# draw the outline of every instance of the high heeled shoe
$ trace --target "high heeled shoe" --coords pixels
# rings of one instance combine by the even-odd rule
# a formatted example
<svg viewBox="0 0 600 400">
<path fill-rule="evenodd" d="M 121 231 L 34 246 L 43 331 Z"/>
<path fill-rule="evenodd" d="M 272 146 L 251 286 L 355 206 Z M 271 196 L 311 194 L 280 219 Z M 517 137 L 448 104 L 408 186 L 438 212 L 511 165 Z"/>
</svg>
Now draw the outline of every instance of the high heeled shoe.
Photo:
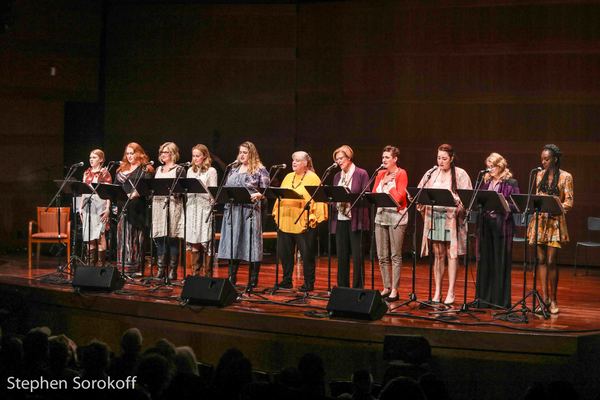
<svg viewBox="0 0 600 400">
<path fill-rule="evenodd" d="M 390 296 L 391 292 L 392 291 L 385 292 L 385 289 L 384 291 L 380 293 L 382 298 L 386 298 Z"/>
<path fill-rule="evenodd" d="M 550 303 L 549 310 L 551 314 L 555 315 L 559 313 L 559 308 L 556 303 L 557 302 L 551 301 Z"/>
</svg>

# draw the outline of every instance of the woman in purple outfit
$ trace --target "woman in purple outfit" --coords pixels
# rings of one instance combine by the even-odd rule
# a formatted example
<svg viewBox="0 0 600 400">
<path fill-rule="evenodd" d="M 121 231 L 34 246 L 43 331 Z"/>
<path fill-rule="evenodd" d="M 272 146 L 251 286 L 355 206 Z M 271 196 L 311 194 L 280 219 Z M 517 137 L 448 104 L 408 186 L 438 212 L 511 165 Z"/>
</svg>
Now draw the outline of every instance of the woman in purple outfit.
<svg viewBox="0 0 600 400">
<path fill-rule="evenodd" d="M 485 212 L 482 216 L 480 225 L 478 242 L 479 256 L 476 290 L 477 290 L 477 298 L 481 301 L 480 306 L 494 305 L 506 308 L 510 307 L 511 301 L 511 273 L 512 259 L 513 217 L 512 210 L 507 213 Z M 520 193 L 517 181 L 513 179 L 506 160 L 499 153 L 491 153 L 486 160 L 486 165 L 490 170 L 484 177 L 484 181 L 480 190 L 493 190 L 503 195 L 511 205 L 512 203 L 509 199 L 511 195 Z"/>
<path fill-rule="evenodd" d="M 350 210 L 350 203 L 337 203 L 336 209 L 332 214 L 332 233 L 336 235 L 336 245 L 338 260 L 338 266 L 337 283 L 338 287 L 350 287 L 350 255 L 352 255 L 353 263 L 353 272 L 352 287 L 361 289 L 364 285 L 364 263 L 362 247 L 362 231 L 370 231 L 369 210 L 365 207 L 356 206 Z M 333 158 L 342 170 L 333 177 L 333 185 L 346 187 L 352 193 L 360 193 L 369 181 L 369 175 L 365 170 L 356 166 L 352 161 L 354 153 L 351 147 L 347 145 L 342 145 L 333 152 Z"/>
</svg>

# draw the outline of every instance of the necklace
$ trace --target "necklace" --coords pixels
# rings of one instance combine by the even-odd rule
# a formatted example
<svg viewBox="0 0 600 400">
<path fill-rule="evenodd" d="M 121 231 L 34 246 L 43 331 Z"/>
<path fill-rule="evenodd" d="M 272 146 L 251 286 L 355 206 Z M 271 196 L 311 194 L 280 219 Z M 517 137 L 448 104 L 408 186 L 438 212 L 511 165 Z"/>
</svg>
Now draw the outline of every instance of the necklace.
<svg viewBox="0 0 600 400">
<path fill-rule="evenodd" d="M 302 177 L 297 185 L 294 185 L 296 178 L 297 175 L 294 173 L 293 179 L 291 185 L 292 189 L 295 189 L 299 187 L 304 179 L 306 175 L 306 171 L 302 176 Z"/>
</svg>

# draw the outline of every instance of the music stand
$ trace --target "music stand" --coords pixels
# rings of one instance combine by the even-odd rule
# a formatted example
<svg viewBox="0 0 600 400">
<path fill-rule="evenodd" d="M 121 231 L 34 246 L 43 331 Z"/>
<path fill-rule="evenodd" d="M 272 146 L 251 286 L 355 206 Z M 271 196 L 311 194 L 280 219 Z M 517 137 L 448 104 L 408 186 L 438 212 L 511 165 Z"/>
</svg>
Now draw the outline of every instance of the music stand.
<svg viewBox="0 0 600 400">
<path fill-rule="evenodd" d="M 429 281 L 428 306 L 435 308 L 439 307 L 446 308 L 446 305 L 441 304 L 441 305 L 434 304 L 432 300 L 433 259 L 434 258 L 431 240 L 429 240 L 432 237 L 434 228 L 434 206 L 443 207 L 456 207 L 455 199 L 449 189 L 429 188 L 423 188 L 419 197 L 418 204 L 428 206 L 430 206 L 430 215 L 431 225 L 427 237 L 422 240 L 428 240 L 429 263 Z"/>
<path fill-rule="evenodd" d="M 100 198 L 106 200 L 110 200 L 111 204 L 123 203 L 127 203 L 129 199 L 124 187 L 120 185 L 116 184 L 103 183 L 99 183 L 96 187 L 96 192 Z M 128 278 L 125 272 L 125 268 L 124 251 L 122 251 L 122 260 L 121 276 L 124 278 Z M 126 225 L 123 225 L 122 244 L 124 250 L 125 235 L 125 231 Z M 124 209 L 124 214 L 120 217 L 126 218 L 127 213 Z"/>
<path fill-rule="evenodd" d="M 175 178 L 147 178 L 142 180 L 143 184 L 141 185 L 142 191 L 145 195 L 150 197 L 149 204 L 152 204 L 152 210 L 154 207 L 153 201 L 155 196 L 159 196 L 166 197 L 164 208 L 166 208 L 166 235 L 163 239 L 163 241 L 167 241 L 170 236 L 170 211 L 171 195 L 184 192 L 183 188 Z M 153 288 L 153 292 L 164 287 L 171 288 L 172 284 L 169 277 L 169 264 L 163 265 L 164 277 L 162 278 L 163 283 Z M 161 279 L 150 276 L 149 278 L 144 279 L 144 281 L 161 280 Z M 151 226 L 150 231 L 151 238 L 153 241 L 152 233 L 153 227 Z M 151 216 L 150 221 L 154 220 Z M 152 250 L 152 242 L 150 246 Z M 139 190 L 137 192 L 141 194 Z M 162 243 L 166 246 L 166 243 Z"/>
<path fill-rule="evenodd" d="M 505 214 L 511 211 L 503 195 L 493 190 L 482 190 L 458 189 L 457 191 L 462 203 L 476 205 L 477 207 L 479 218 L 481 218 L 484 212 L 495 212 Z M 468 219 L 464 221 L 467 225 L 466 249 L 465 260 L 465 273 L 464 282 L 463 303 L 459 309 L 456 309 L 439 312 L 439 314 L 456 313 L 456 314 L 465 313 L 476 319 L 475 313 L 484 313 L 484 311 L 470 308 L 470 306 L 485 303 L 486 305 L 498 307 L 499 306 L 480 300 L 477 293 L 473 302 L 467 304 L 468 272 L 470 259 L 469 250 L 469 244 Z"/>
<path fill-rule="evenodd" d="M 82 182 L 70 179 L 68 180 L 54 180 L 55 184 L 60 188 L 62 193 L 72 195 L 73 223 L 72 231 L 75 232 L 74 238 L 71 242 L 71 260 L 68 260 L 68 265 L 76 266 L 76 260 L 82 265 L 84 264 L 80 258 L 76 256 L 78 224 L 76 202 L 76 198 L 82 196 L 82 194 L 90 194 L 95 193 L 94 189 L 90 186 Z M 88 214 L 89 212 L 89 206 L 88 208 Z"/>
<path fill-rule="evenodd" d="M 331 225 L 333 218 L 333 206 L 335 203 L 342 202 L 350 203 L 357 197 L 352 197 L 350 192 L 346 187 L 331 185 L 322 185 L 318 186 L 304 186 L 313 199 L 314 201 L 327 203 L 329 208 L 328 235 L 328 285 L 327 292 L 331 293 L 331 261 L 332 263 L 331 254 Z"/>
<path fill-rule="evenodd" d="M 184 196 L 184 227 L 187 227 L 187 206 L 188 194 L 204 194 L 208 193 L 208 192 L 204 184 L 197 178 L 179 178 L 177 187 L 178 186 L 182 188 Z M 187 234 L 187 229 L 184 229 L 184 254 L 186 254 Z M 214 240 L 214 231 L 213 229 L 211 236 L 211 240 Z M 211 263 L 213 262 L 212 257 L 214 257 L 212 252 L 210 252 L 211 256 Z M 186 257 L 182 258 L 186 261 L 185 267 L 187 267 L 187 263 Z M 184 270 L 184 278 L 185 276 L 185 268 Z M 208 196 L 212 198 L 211 194 Z M 212 224 L 213 228 L 214 228 L 214 224 Z"/>
<path fill-rule="evenodd" d="M 208 187 L 209 191 L 217 203 L 230 205 L 230 219 L 229 223 L 230 231 L 230 246 L 229 261 L 231 266 L 233 259 L 233 205 L 242 206 L 242 222 L 243 220 L 243 206 L 253 204 L 250 193 L 246 187 L 222 186 L 220 192 L 218 187 Z M 249 263 L 252 262 L 252 244 L 253 234 L 250 235 L 249 252 Z M 250 264 L 248 270 L 249 276 L 246 291 L 251 292 L 250 283 Z M 253 232 L 253 214 L 251 211 L 251 227 L 250 231 Z"/>
<path fill-rule="evenodd" d="M 371 279 L 372 285 L 371 289 L 374 290 L 374 284 L 375 274 L 374 269 L 375 259 L 375 213 L 377 208 L 393 208 L 398 209 L 400 206 L 392 196 L 387 193 L 367 192 L 362 195 L 365 202 L 370 205 L 371 215 L 371 231 L 370 250 L 371 272 Z"/>
<path fill-rule="evenodd" d="M 544 319 L 548 319 L 550 315 L 549 310 L 537 290 L 537 272 L 538 260 L 537 251 L 538 239 L 539 213 L 547 213 L 553 216 L 560 215 L 564 213 L 562 205 L 559 198 L 555 196 L 543 195 L 513 194 L 511 198 L 513 202 L 517 207 L 519 211 L 522 210 L 526 216 L 533 211 L 535 215 L 534 232 L 534 255 L 533 278 L 533 285 L 532 290 L 526 293 L 526 284 L 523 285 L 523 292 L 524 296 L 506 311 L 494 314 L 494 317 L 507 317 L 515 313 L 521 313 L 521 319 L 518 321 L 528 323 L 527 313 L 536 313 L 536 301 L 539 302 L 541 313 Z M 526 304 L 526 299 L 531 296 L 532 298 L 532 307 L 530 310 Z M 520 310 L 515 309 L 520 305 Z"/>
<path fill-rule="evenodd" d="M 276 250 L 275 281 L 274 286 L 271 290 L 270 294 L 275 294 L 279 289 L 278 284 L 279 254 L 279 239 L 281 207 L 281 203 L 282 199 L 295 199 L 299 200 L 303 199 L 303 196 L 294 190 L 289 188 L 273 187 L 268 187 L 264 193 L 268 199 L 277 199 L 277 227 Z M 307 227 L 308 230 L 308 224 Z"/>
</svg>

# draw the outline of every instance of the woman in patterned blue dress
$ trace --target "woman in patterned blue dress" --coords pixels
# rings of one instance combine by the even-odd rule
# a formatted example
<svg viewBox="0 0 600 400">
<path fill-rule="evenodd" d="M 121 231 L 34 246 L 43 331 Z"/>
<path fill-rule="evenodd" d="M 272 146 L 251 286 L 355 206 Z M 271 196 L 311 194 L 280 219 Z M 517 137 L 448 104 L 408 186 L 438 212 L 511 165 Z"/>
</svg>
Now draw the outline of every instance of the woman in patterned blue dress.
<svg viewBox="0 0 600 400">
<path fill-rule="evenodd" d="M 223 259 L 229 259 L 229 279 L 235 286 L 240 260 L 249 262 L 250 270 L 250 278 L 248 284 L 250 290 L 258 284 L 258 278 L 263 252 L 262 234 L 261 207 L 262 193 L 269 184 L 269 173 L 261 162 L 258 152 L 254 144 L 247 141 L 240 145 L 237 159 L 229 174 L 225 183 L 224 187 L 245 187 L 251 195 L 252 204 L 234 205 L 226 204 L 221 229 L 221 237 L 218 250 L 218 258 Z"/>
</svg>

